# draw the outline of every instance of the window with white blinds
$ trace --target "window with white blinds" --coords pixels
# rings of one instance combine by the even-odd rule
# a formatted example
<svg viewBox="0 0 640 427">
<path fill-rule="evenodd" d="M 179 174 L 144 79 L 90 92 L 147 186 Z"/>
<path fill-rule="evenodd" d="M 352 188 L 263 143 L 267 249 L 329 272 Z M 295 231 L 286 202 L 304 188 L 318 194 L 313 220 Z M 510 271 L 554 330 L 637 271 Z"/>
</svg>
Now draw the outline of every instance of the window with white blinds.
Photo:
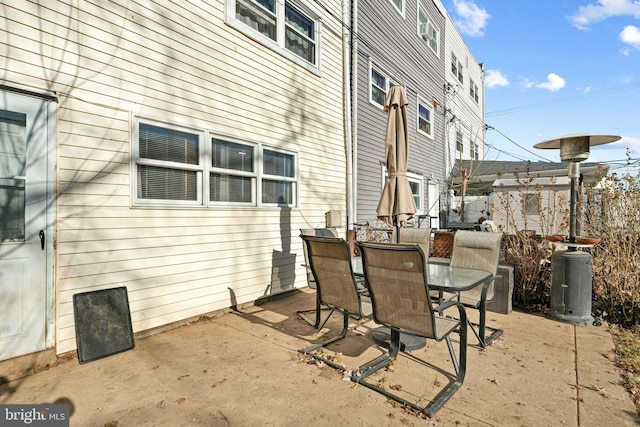
<svg viewBox="0 0 640 427">
<path fill-rule="evenodd" d="M 254 206 L 277 205 L 295 206 L 297 202 L 298 179 L 296 154 L 249 142 L 232 140 L 215 135 L 205 130 L 182 129 L 145 120 L 136 120 L 133 149 L 135 185 L 134 205 L 235 206 Z M 211 143 L 204 144 L 205 139 Z"/>
</svg>

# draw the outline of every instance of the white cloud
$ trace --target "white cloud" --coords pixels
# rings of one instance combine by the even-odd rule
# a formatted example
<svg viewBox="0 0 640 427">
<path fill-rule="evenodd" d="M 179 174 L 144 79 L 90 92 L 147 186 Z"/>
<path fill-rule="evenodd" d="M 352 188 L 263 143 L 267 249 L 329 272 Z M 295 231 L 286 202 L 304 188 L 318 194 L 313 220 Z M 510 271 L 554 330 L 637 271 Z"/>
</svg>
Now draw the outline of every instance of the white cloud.
<svg viewBox="0 0 640 427">
<path fill-rule="evenodd" d="M 454 20 L 455 23 L 459 31 L 464 34 L 471 36 L 480 36 L 484 35 L 484 30 L 491 15 L 488 14 L 485 9 L 479 8 L 473 1 L 461 0 L 454 0 L 454 9 L 459 18 Z"/>
<path fill-rule="evenodd" d="M 632 46 L 634 48 L 640 50 L 640 28 L 632 25 L 627 25 L 622 31 L 619 36 L 621 41 Z"/>
<path fill-rule="evenodd" d="M 623 137 L 619 140 L 610 144 L 603 145 L 602 147 L 603 149 L 618 150 L 625 150 L 629 149 L 630 154 L 632 158 L 636 158 L 640 157 L 640 137 L 636 137 L 622 136 Z"/>
<path fill-rule="evenodd" d="M 565 79 L 554 73 L 550 73 L 547 77 L 547 81 L 536 85 L 537 88 L 548 90 L 554 92 L 565 87 L 566 84 Z"/>
<path fill-rule="evenodd" d="M 597 0 L 597 4 L 589 4 L 585 6 L 580 6 L 574 15 L 569 16 L 573 27 L 582 30 L 588 30 L 591 24 L 601 21 L 614 16 L 623 16 L 628 15 L 636 18 L 640 18 L 640 1 L 636 0 Z"/>
<path fill-rule="evenodd" d="M 487 70 L 485 73 L 485 87 L 491 88 L 495 87 L 504 86 L 509 86 L 510 83 L 507 77 L 498 70 Z"/>
</svg>

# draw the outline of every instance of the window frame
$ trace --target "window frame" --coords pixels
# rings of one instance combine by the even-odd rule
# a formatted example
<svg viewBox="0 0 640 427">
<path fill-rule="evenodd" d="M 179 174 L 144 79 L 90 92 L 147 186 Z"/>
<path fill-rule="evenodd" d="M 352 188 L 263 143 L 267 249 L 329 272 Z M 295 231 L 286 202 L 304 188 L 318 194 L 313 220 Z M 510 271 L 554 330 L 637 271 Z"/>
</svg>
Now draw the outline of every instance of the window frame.
<svg viewBox="0 0 640 427">
<path fill-rule="evenodd" d="M 319 13 L 300 0 L 293 0 L 275 1 L 276 7 L 275 13 L 269 11 L 253 0 L 226 0 L 226 5 L 225 22 L 230 26 L 256 41 L 312 72 L 319 75 L 321 71 L 322 19 Z M 310 62 L 305 59 L 286 47 L 286 30 L 289 26 L 286 19 L 286 9 L 287 5 L 291 7 L 314 23 L 313 38 L 303 37 L 314 42 L 314 54 L 315 62 Z M 276 21 L 276 40 L 274 40 L 244 22 L 236 17 L 236 6 L 238 1 L 248 2 L 257 7 L 274 16 Z"/>
<path fill-rule="evenodd" d="M 457 81 L 462 85 L 464 85 L 463 68 L 464 68 L 460 61 L 457 57 L 454 52 L 451 52 L 451 70 L 452 74 L 456 77 Z"/>
<path fill-rule="evenodd" d="M 417 17 L 417 33 L 425 42 L 431 51 L 438 57 L 440 57 L 440 30 L 426 10 L 425 10 L 420 2 L 418 6 Z M 435 32 L 435 39 L 429 32 L 429 28 L 433 28 Z M 425 35 L 422 31 L 422 25 L 426 25 L 427 32 Z M 421 14 L 426 18 L 426 22 L 421 21 Z M 431 43 L 432 40 L 436 46 L 434 50 L 434 48 Z"/>
<path fill-rule="evenodd" d="M 479 103 L 479 89 L 477 85 L 474 81 L 474 80 L 470 78 L 470 85 L 469 83 L 470 88 L 470 92 L 469 92 L 472 99 L 477 103 Z"/>
<path fill-rule="evenodd" d="M 464 153 L 464 140 L 462 131 L 458 129 L 456 129 L 456 135 L 455 133 L 456 141 L 456 151 L 462 153 Z"/>
<path fill-rule="evenodd" d="M 479 144 L 475 142 L 471 141 L 470 142 L 470 158 L 474 160 L 478 160 L 480 159 L 479 152 Z"/>
<path fill-rule="evenodd" d="M 532 215 L 536 216 L 540 214 L 540 202 L 537 193 L 522 193 L 522 208 L 525 215 Z"/>
<path fill-rule="evenodd" d="M 424 213 L 425 199 L 425 180 L 424 176 L 411 172 L 407 172 L 407 179 L 408 179 L 416 207 L 416 215 Z M 387 176 L 387 168 L 385 164 L 381 164 L 381 191 L 384 187 Z M 418 184 L 418 192 L 414 193 L 411 187 L 411 183 Z"/>
<path fill-rule="evenodd" d="M 263 185 L 265 181 L 280 181 L 290 183 L 291 187 L 291 203 L 285 203 L 288 208 L 297 208 L 299 204 L 300 174 L 299 167 L 299 156 L 297 152 L 265 143 L 236 138 L 213 131 L 185 126 L 132 114 L 131 128 L 131 207 L 193 208 L 214 208 L 227 207 L 260 208 L 277 206 L 282 207 L 283 203 L 263 201 Z M 141 124 L 198 135 L 198 164 L 194 165 L 144 158 L 140 157 L 139 136 L 139 130 Z M 176 170 L 185 170 L 196 171 L 196 188 L 197 200 L 189 201 L 162 199 L 151 199 L 138 197 L 138 166 L 150 166 L 161 167 Z M 251 177 L 251 202 L 217 201 L 212 201 L 210 195 L 211 177 L 212 173 L 234 176 Z M 214 139 L 250 147 L 254 150 L 253 171 L 242 171 L 237 169 L 213 166 L 213 154 L 212 143 Z M 291 176 L 284 176 L 265 173 L 264 155 L 265 151 L 277 153 L 292 157 L 291 166 Z"/>
<path fill-rule="evenodd" d="M 419 133 L 433 139 L 434 131 L 434 121 L 433 119 L 434 115 L 433 103 L 427 102 L 425 98 L 418 96 L 417 100 L 416 115 L 416 119 L 417 129 Z M 430 132 L 426 132 L 422 130 L 420 125 L 422 118 L 420 111 L 421 106 L 425 108 L 429 111 L 429 120 L 428 120 Z"/>
<path fill-rule="evenodd" d="M 376 85 L 375 87 L 384 93 L 384 98 L 385 100 L 391 86 L 396 85 L 400 85 L 396 80 L 391 77 L 390 73 L 387 73 L 383 68 L 378 65 L 371 59 L 369 61 L 369 91 L 369 102 L 374 105 L 378 106 L 380 109 L 384 110 L 384 99 L 381 105 L 377 102 L 376 102 L 373 94 L 374 86 L 374 80 L 372 77 L 373 70 L 385 79 L 385 88 L 381 88 L 380 86 Z"/>
<path fill-rule="evenodd" d="M 406 4 L 406 0 L 389 0 L 390 2 L 393 6 L 400 14 L 404 19 L 405 16 Z M 401 4 L 398 6 L 399 5 L 395 3 L 397 2 Z"/>
</svg>

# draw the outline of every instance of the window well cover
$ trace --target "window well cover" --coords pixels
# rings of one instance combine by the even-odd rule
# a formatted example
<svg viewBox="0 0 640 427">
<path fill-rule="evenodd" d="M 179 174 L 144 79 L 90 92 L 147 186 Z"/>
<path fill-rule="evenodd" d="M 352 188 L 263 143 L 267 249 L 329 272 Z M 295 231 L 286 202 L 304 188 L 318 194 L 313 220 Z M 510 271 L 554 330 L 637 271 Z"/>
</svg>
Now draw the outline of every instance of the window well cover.
<svg viewBox="0 0 640 427">
<path fill-rule="evenodd" d="M 76 338 L 79 362 L 82 364 L 132 349 L 135 347 L 126 286 L 115 288 L 74 294 L 73 298 Z"/>
</svg>

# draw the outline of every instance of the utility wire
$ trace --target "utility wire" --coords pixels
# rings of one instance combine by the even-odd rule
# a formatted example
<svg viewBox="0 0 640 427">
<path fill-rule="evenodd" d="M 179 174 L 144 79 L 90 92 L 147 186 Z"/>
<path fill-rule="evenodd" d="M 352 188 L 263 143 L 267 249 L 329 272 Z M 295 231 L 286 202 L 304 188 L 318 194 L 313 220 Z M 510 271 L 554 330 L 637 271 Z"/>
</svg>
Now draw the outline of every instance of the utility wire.
<svg viewBox="0 0 640 427">
<path fill-rule="evenodd" d="M 637 89 L 640 89 L 640 82 L 637 82 L 628 84 L 590 92 L 590 94 L 568 97 L 536 104 L 532 104 L 515 107 L 492 111 L 485 114 L 485 117 L 493 117 L 531 110 L 544 107 L 579 101 L 596 97 L 603 96 L 615 93 Z"/>
<path fill-rule="evenodd" d="M 497 129 L 496 130 L 493 126 L 487 125 L 485 123 L 485 129 L 488 130 L 494 130 L 512 143 L 521 149 L 527 152 L 540 159 L 544 160 L 548 162 L 552 162 L 552 161 L 533 152 L 520 145 Z"/>
</svg>

